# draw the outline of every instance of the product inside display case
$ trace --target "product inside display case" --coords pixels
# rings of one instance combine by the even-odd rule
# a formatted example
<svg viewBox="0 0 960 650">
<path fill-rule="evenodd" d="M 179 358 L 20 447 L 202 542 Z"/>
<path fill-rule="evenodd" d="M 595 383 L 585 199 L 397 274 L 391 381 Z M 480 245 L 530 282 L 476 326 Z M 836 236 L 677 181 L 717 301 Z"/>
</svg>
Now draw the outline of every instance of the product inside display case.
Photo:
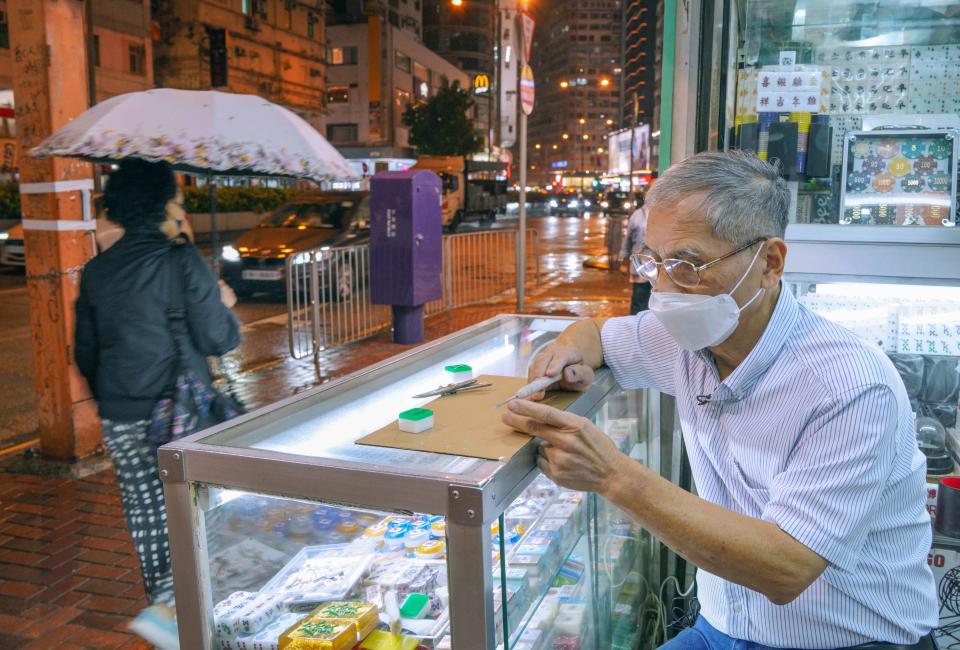
<svg viewBox="0 0 960 650">
<path fill-rule="evenodd" d="M 778 161 L 785 177 L 797 184 L 792 222 L 844 225 L 952 226 L 956 223 L 957 133 L 960 125 L 960 25 L 952 5 L 941 0 L 918 4 L 897 3 L 759 0 L 743 0 L 740 8 L 742 41 L 735 87 L 733 113 L 734 128 L 731 146 L 756 151 L 761 158 Z"/>
<path fill-rule="evenodd" d="M 428 513 L 388 512 L 198 485 L 197 500 L 213 605 L 214 647 L 225 649 L 337 649 L 341 648 L 433 650 L 452 647 L 450 632 L 450 591 L 457 587 L 448 580 L 446 518 Z M 543 476 L 536 477 L 489 527 L 496 643 L 516 650 L 630 648 L 639 647 L 638 603 L 651 592 L 646 574 L 652 563 L 653 542 L 630 518 L 591 494 L 562 489 Z M 609 399 L 592 419 L 623 451 L 642 463 L 652 457 L 651 441 L 641 437 L 642 397 L 636 392 L 621 392 Z"/>
<path fill-rule="evenodd" d="M 955 470 L 954 457 L 960 456 L 960 434 L 958 430 L 957 411 L 960 394 L 960 288 L 952 287 L 855 283 L 796 283 L 801 303 L 815 312 L 847 328 L 871 344 L 883 349 L 890 357 L 904 382 L 916 419 L 918 442 L 928 460 L 928 474 L 949 474 Z"/>
</svg>

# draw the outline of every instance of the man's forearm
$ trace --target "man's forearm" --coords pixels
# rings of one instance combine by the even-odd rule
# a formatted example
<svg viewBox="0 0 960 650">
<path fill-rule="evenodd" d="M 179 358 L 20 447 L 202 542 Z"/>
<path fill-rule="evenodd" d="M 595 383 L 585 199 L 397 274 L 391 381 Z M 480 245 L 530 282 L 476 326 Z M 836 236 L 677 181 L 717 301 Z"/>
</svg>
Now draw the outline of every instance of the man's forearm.
<svg viewBox="0 0 960 650">
<path fill-rule="evenodd" d="M 820 575 L 827 565 L 825 561 L 772 523 L 740 514 L 706 501 L 674 485 L 639 463 L 630 461 L 616 476 L 602 496 L 630 514 L 643 526 L 681 556 L 709 572 L 763 594 L 774 603 L 784 604 L 794 599 Z"/>
<path fill-rule="evenodd" d="M 567 345 L 577 348 L 582 354 L 584 364 L 596 369 L 604 364 L 601 339 L 601 330 L 607 319 L 603 318 L 592 318 L 578 321 L 564 330 L 558 338 L 557 343 L 563 345 Z"/>
</svg>

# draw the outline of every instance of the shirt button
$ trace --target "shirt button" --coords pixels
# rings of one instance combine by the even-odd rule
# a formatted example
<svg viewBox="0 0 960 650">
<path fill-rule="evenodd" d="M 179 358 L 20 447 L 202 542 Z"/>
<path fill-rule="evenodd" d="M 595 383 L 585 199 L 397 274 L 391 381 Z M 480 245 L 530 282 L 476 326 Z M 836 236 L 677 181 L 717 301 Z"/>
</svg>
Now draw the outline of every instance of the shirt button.
<svg viewBox="0 0 960 650">
<path fill-rule="evenodd" d="M 740 613 L 742 610 L 742 605 L 739 603 L 734 603 L 733 608 L 736 613 Z"/>
</svg>

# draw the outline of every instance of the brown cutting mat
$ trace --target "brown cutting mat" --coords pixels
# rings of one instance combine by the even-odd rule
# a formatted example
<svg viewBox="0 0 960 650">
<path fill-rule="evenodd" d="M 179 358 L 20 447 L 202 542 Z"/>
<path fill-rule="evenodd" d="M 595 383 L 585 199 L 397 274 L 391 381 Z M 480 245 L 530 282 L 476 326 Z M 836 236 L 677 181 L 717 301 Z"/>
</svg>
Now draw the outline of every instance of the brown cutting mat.
<svg viewBox="0 0 960 650">
<path fill-rule="evenodd" d="M 494 460 L 508 460 L 529 441 L 530 437 L 503 424 L 500 418 L 507 407 L 494 408 L 495 404 L 506 399 L 529 382 L 524 377 L 491 376 L 478 376 L 479 382 L 489 382 L 493 386 L 437 398 L 422 407 L 434 410 L 434 427 L 421 433 L 401 432 L 396 420 L 372 434 L 358 440 L 355 444 L 448 454 Z M 565 410 L 581 393 L 563 391 L 550 391 L 543 403 Z"/>
</svg>

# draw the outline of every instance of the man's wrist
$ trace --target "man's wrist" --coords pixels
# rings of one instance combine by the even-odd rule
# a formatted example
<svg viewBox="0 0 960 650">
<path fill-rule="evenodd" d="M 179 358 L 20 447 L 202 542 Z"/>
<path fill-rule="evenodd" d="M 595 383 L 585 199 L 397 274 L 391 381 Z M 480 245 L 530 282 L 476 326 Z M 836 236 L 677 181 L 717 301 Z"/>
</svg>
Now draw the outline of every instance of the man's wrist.
<svg viewBox="0 0 960 650">
<path fill-rule="evenodd" d="M 597 492 L 599 496 L 614 504 L 619 504 L 629 500 L 629 493 L 638 479 L 637 472 L 642 466 L 625 454 L 619 453 L 615 464 L 611 469 L 602 489 Z"/>
</svg>

